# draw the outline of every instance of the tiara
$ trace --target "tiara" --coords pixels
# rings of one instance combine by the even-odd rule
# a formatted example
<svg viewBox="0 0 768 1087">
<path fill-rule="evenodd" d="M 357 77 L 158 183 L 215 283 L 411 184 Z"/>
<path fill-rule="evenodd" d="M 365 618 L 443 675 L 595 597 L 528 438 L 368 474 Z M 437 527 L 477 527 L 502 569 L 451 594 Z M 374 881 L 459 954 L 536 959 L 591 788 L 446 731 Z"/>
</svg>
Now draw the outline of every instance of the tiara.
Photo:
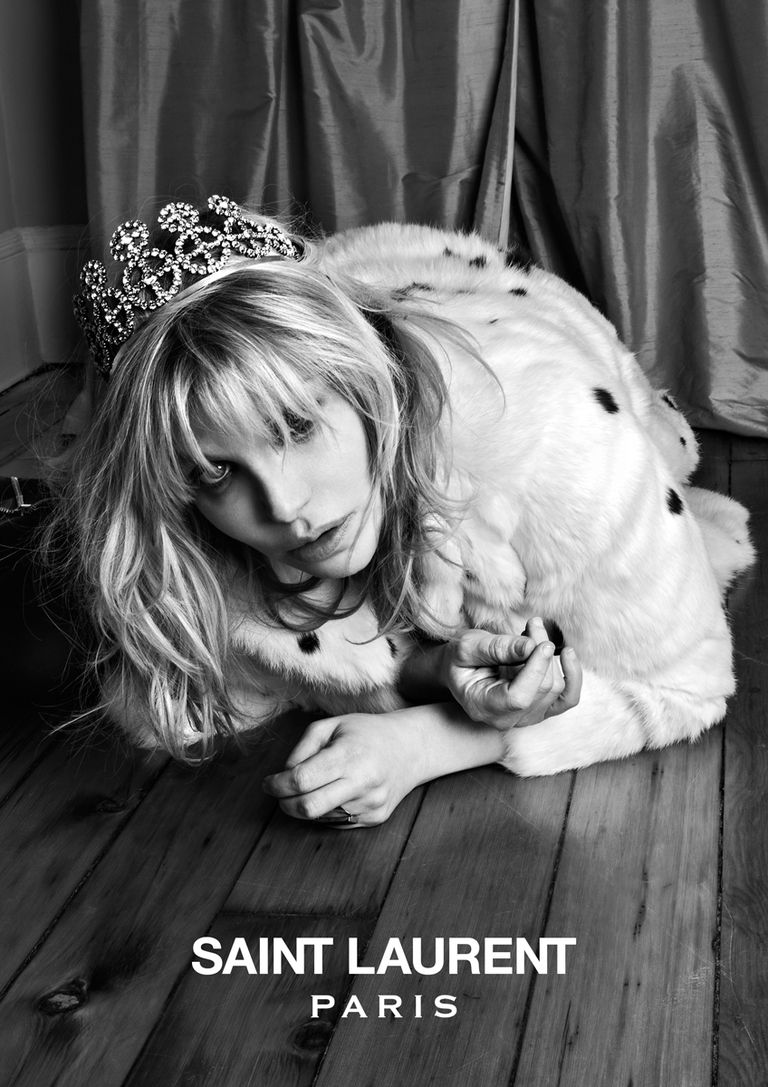
<svg viewBox="0 0 768 1087">
<path fill-rule="evenodd" d="M 171 236 L 164 248 L 158 247 L 147 224 L 138 220 L 127 221 L 117 228 L 111 238 L 109 248 L 114 259 L 126 264 L 116 286 L 109 287 L 106 267 L 100 260 L 89 260 L 80 274 L 81 289 L 74 297 L 75 315 L 85 335 L 99 372 L 105 377 L 109 375 L 115 354 L 135 330 L 138 318 L 166 303 L 191 282 L 215 272 L 237 257 L 258 258 L 277 256 L 299 260 L 304 253 L 289 237 L 273 224 L 256 222 L 246 217 L 234 201 L 224 196 L 210 196 L 202 213 L 189 203 L 169 203 L 160 210 L 157 222 L 160 230 Z"/>
</svg>

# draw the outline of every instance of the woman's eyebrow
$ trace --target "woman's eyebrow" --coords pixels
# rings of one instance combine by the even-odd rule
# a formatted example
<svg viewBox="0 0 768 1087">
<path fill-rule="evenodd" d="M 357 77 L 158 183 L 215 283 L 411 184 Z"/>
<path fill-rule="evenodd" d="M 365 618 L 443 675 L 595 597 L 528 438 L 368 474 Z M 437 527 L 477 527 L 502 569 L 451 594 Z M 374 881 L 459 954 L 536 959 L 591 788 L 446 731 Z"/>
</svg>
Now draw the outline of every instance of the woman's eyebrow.
<svg viewBox="0 0 768 1087">
<path fill-rule="evenodd" d="M 226 461 L 230 462 L 238 459 L 238 451 L 236 446 L 223 441 L 209 441 L 211 442 L 200 441 L 198 444 L 200 453 L 205 460 L 211 463 Z"/>
<path fill-rule="evenodd" d="M 199 438 L 197 441 L 199 451 L 205 458 L 210 459 L 214 457 L 224 457 L 220 450 L 225 447 L 222 443 L 204 438 Z"/>
</svg>

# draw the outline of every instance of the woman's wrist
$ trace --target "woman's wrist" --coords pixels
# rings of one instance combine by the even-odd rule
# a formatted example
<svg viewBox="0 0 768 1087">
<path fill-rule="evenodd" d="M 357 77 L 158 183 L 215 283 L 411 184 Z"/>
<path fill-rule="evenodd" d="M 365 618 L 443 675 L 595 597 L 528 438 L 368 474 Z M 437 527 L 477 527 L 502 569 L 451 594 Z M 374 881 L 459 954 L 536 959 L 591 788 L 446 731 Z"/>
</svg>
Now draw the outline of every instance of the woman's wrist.
<svg viewBox="0 0 768 1087">
<path fill-rule="evenodd" d="M 392 716 L 407 722 L 409 734 L 414 738 L 415 778 L 414 787 L 445 775 L 502 761 L 506 753 L 504 733 L 489 726 L 471 721 L 456 702 L 441 702 L 412 706 L 392 712 Z"/>
</svg>

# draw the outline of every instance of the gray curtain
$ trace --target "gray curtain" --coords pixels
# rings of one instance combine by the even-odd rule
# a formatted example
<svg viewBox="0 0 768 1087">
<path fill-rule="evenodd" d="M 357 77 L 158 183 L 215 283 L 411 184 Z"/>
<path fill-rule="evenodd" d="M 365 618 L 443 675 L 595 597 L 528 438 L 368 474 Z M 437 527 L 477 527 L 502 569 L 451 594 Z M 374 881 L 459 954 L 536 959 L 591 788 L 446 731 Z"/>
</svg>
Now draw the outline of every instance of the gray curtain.
<svg viewBox="0 0 768 1087">
<path fill-rule="evenodd" d="M 134 0 L 130 3 L 82 0 L 82 48 L 86 141 L 89 205 L 98 241 L 129 213 L 149 207 L 155 196 L 194 199 L 215 190 L 277 213 L 298 216 L 329 232 L 378 220 L 427 222 L 497 234 L 504 216 L 502 179 L 510 177 L 511 37 L 507 30 L 516 6 L 508 0 L 371 0 L 346 4 L 317 0 L 162 0 Z"/>
<path fill-rule="evenodd" d="M 522 0 L 515 166 L 516 224 L 538 259 L 580 287 L 610 316 L 656 386 L 672 388 L 696 424 L 768 436 L 768 5 L 762 0 L 592 0 L 588 3 Z"/>
</svg>

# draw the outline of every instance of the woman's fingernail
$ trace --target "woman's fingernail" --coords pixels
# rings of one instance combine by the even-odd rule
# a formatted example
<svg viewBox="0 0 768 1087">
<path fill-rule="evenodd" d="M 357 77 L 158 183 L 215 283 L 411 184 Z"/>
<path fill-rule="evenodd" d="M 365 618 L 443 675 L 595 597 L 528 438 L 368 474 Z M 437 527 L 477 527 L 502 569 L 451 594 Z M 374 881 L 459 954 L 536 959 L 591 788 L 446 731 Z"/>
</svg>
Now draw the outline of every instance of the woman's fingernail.
<svg viewBox="0 0 768 1087">
<path fill-rule="evenodd" d="M 543 642 L 542 645 L 542 653 L 545 657 L 549 657 L 553 656 L 555 651 L 555 647 L 553 643 L 549 642 Z"/>
</svg>

